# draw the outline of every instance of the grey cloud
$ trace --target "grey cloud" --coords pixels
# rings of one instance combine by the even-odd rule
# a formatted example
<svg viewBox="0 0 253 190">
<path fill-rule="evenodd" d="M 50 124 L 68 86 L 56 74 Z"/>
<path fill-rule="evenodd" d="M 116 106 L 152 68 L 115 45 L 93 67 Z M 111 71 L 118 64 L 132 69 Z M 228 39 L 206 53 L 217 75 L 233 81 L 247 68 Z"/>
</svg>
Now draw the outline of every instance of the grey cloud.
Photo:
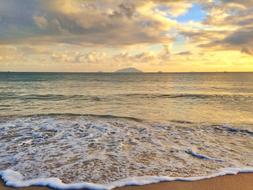
<svg viewBox="0 0 253 190">
<path fill-rule="evenodd" d="M 184 30 L 180 32 L 186 36 L 194 43 L 198 45 L 198 46 L 207 50 L 235 50 L 240 51 L 244 53 L 250 54 L 249 47 L 253 47 L 253 1 L 245 1 L 222 0 L 220 1 L 216 1 L 216 3 L 203 3 L 205 4 L 204 8 L 208 15 L 206 19 L 203 23 L 203 26 L 207 28 L 205 29 Z"/>
<path fill-rule="evenodd" d="M 189 51 L 182 51 L 184 52 L 180 52 L 175 55 L 191 55 L 193 54 Z"/>
<path fill-rule="evenodd" d="M 245 47 L 241 49 L 241 52 L 249 55 L 253 55 L 253 49 L 247 48 L 249 47 Z"/>
<path fill-rule="evenodd" d="M 233 45 L 253 45 L 253 27 L 250 28 L 240 29 L 234 32 L 224 39 L 222 42 Z"/>
<path fill-rule="evenodd" d="M 249 52 L 251 52 L 250 48 L 247 47 L 253 47 L 253 28 L 241 28 L 243 29 L 239 29 L 236 31 L 231 33 L 224 38 L 219 40 L 214 40 L 209 43 L 205 44 L 202 44 L 201 47 L 206 47 L 210 48 L 211 47 L 215 48 L 228 49 L 241 51 L 243 53 L 252 54 Z"/>
<path fill-rule="evenodd" d="M 219 6 L 209 1 L 197 0 L 188 1 L 184 0 L 171 1 L 173 0 L 104 0 L 99 1 L 85 0 L 4 0 L 0 0 L 0 44 L 27 44 L 58 43 L 103 45 L 112 46 L 131 45 L 141 43 L 168 43 L 172 40 L 166 34 L 168 29 L 165 29 L 162 21 L 156 19 L 150 15 L 142 15 L 137 8 L 148 2 L 151 2 L 168 6 L 178 4 L 178 6 L 184 3 L 201 3 L 208 12 L 213 8 Z M 220 0 L 222 9 L 228 13 L 235 9 L 233 5 L 223 6 L 226 4 L 236 3 L 250 7 L 246 9 L 238 9 L 231 15 L 218 23 L 214 20 L 205 21 L 207 25 L 221 26 L 226 25 L 242 26 L 242 28 L 233 33 L 226 31 L 206 31 L 198 30 L 180 31 L 183 35 L 191 37 L 193 41 L 203 46 L 220 45 L 229 46 L 243 45 L 247 47 L 251 45 L 252 37 L 252 29 L 245 29 L 252 25 L 252 1 Z M 202 41 L 210 43 L 201 44 Z"/>
<path fill-rule="evenodd" d="M 222 2 L 227 3 L 231 3 L 240 4 L 246 6 L 253 6 L 253 1 L 251 0 L 221 0 Z"/>
<path fill-rule="evenodd" d="M 136 10 L 139 5 L 144 3 L 144 0 L 136 1 L 116 1 L 118 2 L 108 0 L 102 1 L 72 0 L 74 1 L 66 0 L 16 0 L 0 0 L 0 44 L 23 43 L 48 43 L 52 42 L 69 43 L 82 43 L 104 45 L 102 44 L 113 45 L 129 45 L 137 43 L 150 43 L 161 42 L 165 40 L 170 40 L 164 34 L 163 23 L 150 17 L 144 15 L 140 15 Z M 72 11 L 64 10 L 64 6 L 69 6 Z"/>
</svg>

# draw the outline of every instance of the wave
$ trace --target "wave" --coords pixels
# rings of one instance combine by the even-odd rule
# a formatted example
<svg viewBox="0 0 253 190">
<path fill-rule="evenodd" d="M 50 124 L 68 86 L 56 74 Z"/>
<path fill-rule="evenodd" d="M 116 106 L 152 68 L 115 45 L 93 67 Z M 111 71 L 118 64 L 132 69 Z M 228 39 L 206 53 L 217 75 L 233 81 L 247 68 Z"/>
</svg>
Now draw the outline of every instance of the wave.
<svg viewBox="0 0 253 190">
<path fill-rule="evenodd" d="M 62 190 L 79 190 L 83 189 L 96 190 L 110 190 L 118 187 L 131 186 L 138 186 L 151 184 L 156 183 L 164 182 L 183 181 L 187 181 L 187 182 L 213 178 L 226 175 L 234 175 L 240 173 L 253 173 L 253 167 L 249 167 L 247 168 L 226 168 L 213 174 L 208 176 L 198 177 L 179 177 L 157 176 L 151 176 L 133 177 L 115 181 L 109 184 L 97 184 L 84 182 L 68 184 L 64 183 L 58 178 L 42 178 L 27 180 L 23 180 L 23 175 L 18 172 L 11 170 L 0 171 L 0 175 L 6 185 L 12 187 L 17 188 L 35 186 L 42 186 Z"/>
<path fill-rule="evenodd" d="M 180 94 L 182 93 L 176 94 L 143 94 L 139 93 L 141 94 L 124 94 L 124 96 L 131 97 L 148 98 L 173 98 L 171 99 L 178 98 L 183 98 L 200 99 L 219 98 L 253 98 L 253 95 L 251 94 L 189 94 Z"/>
<path fill-rule="evenodd" d="M 185 98 L 192 99 L 208 99 L 212 98 L 227 99 L 242 99 L 249 98 L 249 99 L 253 98 L 253 94 L 180 94 L 182 93 L 176 94 L 162 94 L 146 93 L 148 94 L 142 93 L 120 94 L 114 94 L 106 96 L 86 95 L 74 95 L 52 94 L 34 94 L 22 95 L 18 95 L 14 93 L 7 93 L 3 92 L 1 93 L 0 94 L 0 100 L 28 100 L 53 101 L 74 100 L 79 100 L 100 101 L 104 101 L 113 99 L 118 98 L 135 98 L 156 99 L 156 98 L 171 99 Z"/>
<path fill-rule="evenodd" d="M 20 95 L 1 93 L 0 98 L 0 100 L 11 100 L 15 99 L 22 100 L 44 100 L 49 101 L 47 100 L 54 101 L 71 100 L 71 99 L 78 100 L 87 100 L 96 101 L 100 101 L 102 97 L 95 96 L 79 95 L 70 95 L 52 94 L 34 94 L 24 95 Z"/>
<path fill-rule="evenodd" d="M 103 114 L 85 114 L 67 113 L 48 113 L 46 114 L 32 114 L 20 115 L 16 115 L 0 116 L 0 118 L 7 120 L 11 119 L 22 118 L 26 118 L 43 117 L 93 117 L 99 119 L 104 119 L 102 118 L 109 119 L 124 119 L 132 121 L 141 122 L 149 122 L 142 119 L 134 117 L 126 116 L 121 116 L 106 114 L 107 115 Z M 192 123 L 188 121 L 171 120 L 171 122 L 180 123 Z"/>
<path fill-rule="evenodd" d="M 0 143 L 1 147 L 0 158 L 0 174 L 7 185 L 16 186 L 42 185 L 62 189 L 78 189 L 82 187 L 94 189 L 109 189 L 118 185 L 134 185 L 174 180 L 188 180 L 197 178 L 191 176 L 209 176 L 213 173 L 217 173 L 218 169 L 231 167 L 244 169 L 248 167 L 253 167 L 252 158 L 252 134 L 252 126 L 241 126 L 215 125 L 182 121 L 173 121 L 166 123 L 155 123 L 135 118 L 110 115 L 74 114 L 46 114 L 42 115 L 0 117 Z M 53 176 L 58 178 L 50 178 L 30 180 L 37 176 L 49 177 Z M 182 178 L 157 177 L 159 176 L 182 176 Z M 155 176 L 153 177 L 144 177 L 128 178 L 132 176 Z M 72 184 L 79 181 L 84 181 L 88 183 Z"/>
</svg>

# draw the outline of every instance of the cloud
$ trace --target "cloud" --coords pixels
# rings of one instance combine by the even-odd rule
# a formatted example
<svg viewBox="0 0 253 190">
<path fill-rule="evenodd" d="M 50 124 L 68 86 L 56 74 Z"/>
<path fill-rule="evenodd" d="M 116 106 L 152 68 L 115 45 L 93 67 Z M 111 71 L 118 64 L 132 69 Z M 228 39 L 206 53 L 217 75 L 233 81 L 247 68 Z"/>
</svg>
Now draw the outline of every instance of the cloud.
<svg viewBox="0 0 253 190">
<path fill-rule="evenodd" d="M 251 28 L 247 28 L 239 29 L 236 31 L 227 36 L 224 40 L 221 41 L 221 43 L 225 43 L 232 46 L 251 46 L 252 48 L 253 44 L 253 27 Z"/>
<path fill-rule="evenodd" d="M 236 53 L 237 63 L 253 58 L 242 54 L 252 55 L 253 39 L 253 0 L 238 1 L 234 0 L 98 0 L 4 0 L 0 0 L 0 63 L 19 62 L 31 62 L 40 64 L 51 63 L 75 66 L 86 65 L 92 65 L 112 68 L 116 65 L 124 66 L 133 64 L 150 65 L 149 70 L 154 65 L 167 66 L 172 63 L 176 65 L 192 61 L 192 63 L 205 61 L 211 63 L 221 61 L 225 62 L 221 55 L 227 55 L 232 52 Z M 178 22 L 179 16 L 184 15 L 191 15 L 193 10 L 205 12 L 206 17 L 201 21 L 197 18 L 190 18 L 188 22 Z M 208 60 L 204 59 L 208 56 Z"/>
<path fill-rule="evenodd" d="M 253 1 L 251 0 L 222 0 L 222 2 L 227 3 L 231 3 L 238 4 L 242 5 L 246 7 L 251 6 L 253 6 Z"/>
<path fill-rule="evenodd" d="M 141 43 L 153 43 L 168 42 L 172 39 L 165 35 L 171 25 L 175 24 L 174 22 L 164 18 L 153 10 L 156 4 L 151 1 L 146 1 L 142 0 L 136 1 L 131 0 L 127 1 L 120 0 L 118 1 L 107 0 L 101 1 L 79 0 L 25 0 L 21 2 L 20 0 L 0 1 L 0 44 L 29 43 L 66 43 L 108 45 L 129 45 Z"/>
<path fill-rule="evenodd" d="M 93 51 L 92 51 L 85 53 L 77 51 L 75 52 L 70 51 L 66 51 L 64 52 L 60 52 L 52 53 L 51 58 L 53 62 L 57 62 L 74 63 L 100 63 L 107 60 L 108 58 L 107 54 L 105 52 Z"/>
<path fill-rule="evenodd" d="M 216 38 L 216 39 L 211 40 L 207 43 L 200 45 L 203 47 L 211 47 L 221 49 L 232 50 L 236 50 L 241 51 L 239 50 L 244 49 L 243 53 L 247 52 L 246 49 L 250 49 L 247 47 L 253 47 L 253 27 L 242 27 L 241 25 L 241 27 L 233 31 L 224 31 L 225 36 L 219 36 L 217 33 Z M 211 36 L 215 36 L 215 32 L 211 32 Z"/>
<path fill-rule="evenodd" d="M 153 0 L 154 3 L 160 3 L 157 6 L 160 11 L 162 11 L 169 16 L 177 17 L 186 13 L 192 6 L 193 1 L 186 1 L 182 0 L 178 1 L 162 0 Z"/>
<path fill-rule="evenodd" d="M 207 14 L 207 18 L 201 23 L 195 26 L 191 23 L 186 24 L 185 26 L 181 26 L 180 30 L 181 34 L 185 36 L 189 39 L 191 43 L 201 48 L 205 51 L 212 51 L 237 50 L 245 53 L 247 51 L 240 51 L 247 48 L 252 47 L 253 43 L 253 5 L 252 1 L 242 1 L 222 0 L 220 1 L 216 1 L 209 3 L 202 3 L 203 6 Z"/>
<path fill-rule="evenodd" d="M 112 60 L 116 62 L 125 62 L 135 64 L 148 63 L 152 64 L 156 64 L 167 63 L 170 59 L 171 57 L 170 48 L 168 45 L 164 45 L 163 49 L 162 50 L 158 52 L 144 51 L 133 55 L 126 52 L 124 52 L 117 54 L 112 57 Z"/>
<path fill-rule="evenodd" d="M 184 52 L 180 52 L 175 55 L 182 55 L 180 56 L 184 55 L 183 56 L 187 55 L 185 56 L 191 55 L 193 54 L 189 51 L 182 51 Z"/>
<path fill-rule="evenodd" d="M 34 16 L 33 18 L 36 25 L 41 29 L 46 29 L 48 26 L 48 22 L 46 18 L 42 16 Z"/>
<path fill-rule="evenodd" d="M 20 60 L 24 58 L 24 53 L 17 48 L 18 47 L 12 46 L 7 46 L 1 47 L 0 45 L 0 62 L 9 62 L 11 61 Z"/>
<path fill-rule="evenodd" d="M 249 47 L 245 47 L 241 49 L 241 52 L 249 55 L 253 55 L 253 49 L 250 49 Z"/>
</svg>

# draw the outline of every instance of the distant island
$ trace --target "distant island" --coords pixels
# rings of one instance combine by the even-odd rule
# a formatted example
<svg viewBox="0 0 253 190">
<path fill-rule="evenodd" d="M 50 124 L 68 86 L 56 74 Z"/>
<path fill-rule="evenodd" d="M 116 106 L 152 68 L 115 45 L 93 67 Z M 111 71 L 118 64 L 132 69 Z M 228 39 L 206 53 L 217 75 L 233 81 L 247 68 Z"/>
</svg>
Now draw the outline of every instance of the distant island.
<svg viewBox="0 0 253 190">
<path fill-rule="evenodd" d="M 133 67 L 129 67 L 131 68 L 126 68 L 120 69 L 115 72 L 119 73 L 142 73 L 142 71 L 137 69 Z"/>
</svg>

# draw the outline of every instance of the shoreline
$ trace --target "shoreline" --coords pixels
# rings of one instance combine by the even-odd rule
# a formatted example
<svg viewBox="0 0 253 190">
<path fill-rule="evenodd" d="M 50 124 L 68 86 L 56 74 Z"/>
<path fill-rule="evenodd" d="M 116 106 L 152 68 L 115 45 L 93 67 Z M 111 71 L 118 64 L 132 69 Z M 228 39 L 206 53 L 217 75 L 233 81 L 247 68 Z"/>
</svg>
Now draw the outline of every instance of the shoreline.
<svg viewBox="0 0 253 190">
<path fill-rule="evenodd" d="M 232 175 L 228 175 L 216 177 L 194 181 L 179 181 L 163 182 L 146 185 L 140 186 L 129 186 L 121 187 L 113 189 L 114 190 L 204 190 L 202 189 L 209 190 L 252 190 L 253 186 L 253 173 L 238 173 L 240 174 Z M 29 187 L 21 188 L 6 187 L 3 182 L 4 181 L 0 180 L 0 190 L 54 190 L 52 189 L 47 187 L 33 186 Z"/>
<path fill-rule="evenodd" d="M 253 186 L 253 173 L 238 173 L 240 174 L 232 175 L 228 175 L 216 177 L 208 179 L 204 179 L 202 180 L 188 182 L 184 181 L 162 182 L 160 183 L 141 186 L 129 186 L 113 189 L 116 190 L 252 190 Z"/>
</svg>

